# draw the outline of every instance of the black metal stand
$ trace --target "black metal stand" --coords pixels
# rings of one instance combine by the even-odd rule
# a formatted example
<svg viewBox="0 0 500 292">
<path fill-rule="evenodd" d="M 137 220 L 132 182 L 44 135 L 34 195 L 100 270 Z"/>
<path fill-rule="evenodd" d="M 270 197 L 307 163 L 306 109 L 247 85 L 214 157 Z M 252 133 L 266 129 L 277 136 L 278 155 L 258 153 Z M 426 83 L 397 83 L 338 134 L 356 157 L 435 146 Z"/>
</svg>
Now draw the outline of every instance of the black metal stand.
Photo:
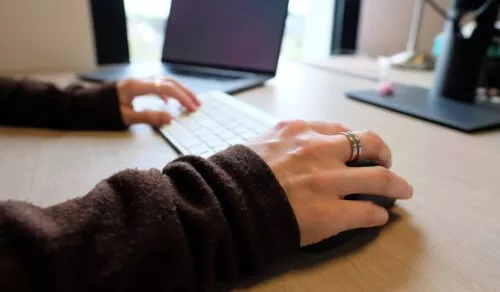
<svg viewBox="0 0 500 292">
<path fill-rule="evenodd" d="M 449 12 L 449 18 L 445 26 L 445 34 L 443 50 L 436 68 L 436 76 L 433 88 L 430 90 L 423 88 L 401 85 L 395 85 L 395 94 L 390 97 L 380 96 L 375 90 L 348 92 L 347 96 L 353 99 L 368 103 L 415 117 L 466 132 L 470 132 L 500 127 L 500 107 L 490 104 L 477 102 L 476 93 L 482 64 L 493 36 L 494 28 L 499 6 L 498 1 L 482 0 L 488 6 L 482 5 L 476 0 L 455 0 Z M 471 10 L 478 11 L 476 19 L 476 28 L 470 37 L 466 38 L 462 35 L 459 24 L 460 18 Z"/>
</svg>

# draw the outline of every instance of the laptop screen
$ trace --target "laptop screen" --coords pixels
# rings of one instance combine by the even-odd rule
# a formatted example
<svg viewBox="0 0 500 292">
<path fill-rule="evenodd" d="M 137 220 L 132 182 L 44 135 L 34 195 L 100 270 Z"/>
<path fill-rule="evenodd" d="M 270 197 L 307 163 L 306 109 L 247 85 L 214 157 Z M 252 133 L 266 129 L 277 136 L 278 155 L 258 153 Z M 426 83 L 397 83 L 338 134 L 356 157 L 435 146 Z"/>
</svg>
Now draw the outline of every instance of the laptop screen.
<svg viewBox="0 0 500 292">
<path fill-rule="evenodd" d="M 162 61 L 196 65 L 201 65 L 240 70 L 270 73 L 275 73 L 279 56 L 288 8 L 288 0 L 173 0 L 167 25 L 163 55 Z"/>
</svg>

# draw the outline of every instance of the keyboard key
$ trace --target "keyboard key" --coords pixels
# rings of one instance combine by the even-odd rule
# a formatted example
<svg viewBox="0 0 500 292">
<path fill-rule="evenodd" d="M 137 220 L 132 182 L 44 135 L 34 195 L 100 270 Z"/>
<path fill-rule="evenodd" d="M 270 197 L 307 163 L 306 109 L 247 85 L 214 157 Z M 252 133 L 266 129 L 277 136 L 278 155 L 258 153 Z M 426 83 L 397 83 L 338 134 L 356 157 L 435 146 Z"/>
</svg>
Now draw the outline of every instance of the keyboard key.
<svg viewBox="0 0 500 292">
<path fill-rule="evenodd" d="M 203 104 L 197 112 L 193 113 L 182 113 L 179 115 L 175 115 L 172 124 L 161 128 L 160 131 L 167 139 L 171 138 L 173 143 L 181 150 L 183 154 L 192 154 L 207 157 L 224 150 L 231 145 L 242 144 L 269 130 L 271 127 L 268 121 L 260 119 L 248 114 L 245 110 L 240 109 L 237 104 L 230 102 L 225 102 L 226 95 L 221 93 L 202 95 Z M 172 113 L 174 109 L 170 109 Z"/>
<path fill-rule="evenodd" d="M 250 132 L 246 132 L 241 134 L 241 137 L 247 141 L 251 140 L 257 137 L 258 135 L 256 133 Z"/>
<path fill-rule="evenodd" d="M 208 146 L 212 148 L 212 149 L 219 146 L 224 146 L 228 144 L 226 143 L 221 140 L 216 138 L 216 139 L 209 140 L 205 142 Z"/>
<path fill-rule="evenodd" d="M 224 140 L 228 141 L 229 140 L 238 137 L 233 133 L 228 131 L 218 136 Z"/>
<path fill-rule="evenodd" d="M 219 126 L 217 125 L 219 124 L 214 121 L 209 119 L 205 119 L 201 121 L 201 125 L 205 128 L 210 128 L 215 127 Z"/>
<path fill-rule="evenodd" d="M 242 144 L 246 142 L 243 138 L 239 137 L 234 138 L 226 141 L 231 145 L 233 145 Z"/>
<path fill-rule="evenodd" d="M 212 151 L 208 151 L 201 153 L 200 156 L 207 158 L 210 156 L 214 155 L 216 152 Z"/>
<path fill-rule="evenodd" d="M 191 131 L 194 136 L 198 137 L 206 133 L 207 133 L 207 129 L 203 128 L 198 128 L 196 129 L 195 129 Z"/>
<path fill-rule="evenodd" d="M 254 131 L 260 134 L 262 134 L 268 132 L 271 128 L 272 127 L 256 126 L 258 127 L 254 127 L 253 130 Z"/>
<path fill-rule="evenodd" d="M 210 130 L 213 134 L 217 136 L 221 136 L 228 133 L 232 133 L 230 131 L 222 127 L 218 126 L 216 127 L 210 129 Z"/>
<path fill-rule="evenodd" d="M 187 148 L 193 148 L 200 145 L 203 145 L 203 142 L 196 138 L 191 138 L 193 139 L 178 139 L 180 144 Z"/>
<path fill-rule="evenodd" d="M 230 146 L 228 145 L 222 145 L 218 146 L 213 148 L 212 147 L 213 151 L 218 152 L 220 152 L 228 148 Z"/>
<path fill-rule="evenodd" d="M 203 142 L 210 141 L 216 139 L 218 139 L 218 137 L 211 133 L 207 132 L 206 132 L 201 135 L 197 136 L 200 140 L 205 141 Z"/>
<path fill-rule="evenodd" d="M 189 152 L 194 154 L 199 155 L 205 152 L 211 151 L 211 149 L 207 146 L 205 144 L 202 144 L 189 148 L 188 149 Z"/>
<path fill-rule="evenodd" d="M 236 133 L 240 135 L 246 133 L 247 133 L 251 130 L 241 127 L 237 127 L 239 128 L 235 128 L 232 130 L 235 134 Z"/>
<path fill-rule="evenodd" d="M 229 123 L 228 123 L 224 125 L 227 129 L 232 130 L 240 127 L 241 126 L 237 123 L 235 122 L 231 122 Z"/>
</svg>

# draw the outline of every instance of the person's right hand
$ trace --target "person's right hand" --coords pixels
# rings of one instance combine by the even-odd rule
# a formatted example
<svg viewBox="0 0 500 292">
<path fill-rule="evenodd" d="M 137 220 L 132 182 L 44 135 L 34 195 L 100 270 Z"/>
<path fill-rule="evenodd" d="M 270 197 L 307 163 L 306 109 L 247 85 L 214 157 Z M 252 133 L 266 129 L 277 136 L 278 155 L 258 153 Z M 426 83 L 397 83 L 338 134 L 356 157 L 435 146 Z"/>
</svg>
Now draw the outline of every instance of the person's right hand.
<svg viewBox="0 0 500 292">
<path fill-rule="evenodd" d="M 356 132 L 361 141 L 362 149 L 360 160 L 371 160 L 382 166 L 357 168 L 346 166 L 351 154 L 351 146 L 349 140 L 339 132 L 350 131 L 340 124 L 298 121 L 280 123 L 265 135 L 247 145 L 258 154 L 269 165 L 285 192 L 298 221 L 301 237 L 301 247 L 313 244 L 347 230 L 359 228 L 365 228 L 384 225 L 389 219 L 388 211 L 368 201 L 350 201 L 342 199 L 349 194 L 381 195 L 397 199 L 408 199 L 412 197 L 413 189 L 405 180 L 389 170 L 391 163 L 391 153 L 388 147 L 379 136 L 370 131 Z"/>
</svg>

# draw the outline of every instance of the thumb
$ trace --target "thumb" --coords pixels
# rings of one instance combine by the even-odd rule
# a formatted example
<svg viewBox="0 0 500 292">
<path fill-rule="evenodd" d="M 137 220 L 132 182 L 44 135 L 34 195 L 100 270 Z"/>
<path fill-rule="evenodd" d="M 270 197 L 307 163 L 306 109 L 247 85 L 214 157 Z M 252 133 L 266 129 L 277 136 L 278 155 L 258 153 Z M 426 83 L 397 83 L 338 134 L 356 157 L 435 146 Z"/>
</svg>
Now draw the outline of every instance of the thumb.
<svg viewBox="0 0 500 292">
<path fill-rule="evenodd" d="M 143 123 L 152 125 L 159 126 L 170 123 L 173 117 L 168 113 L 163 111 L 154 111 L 148 110 L 146 111 L 138 111 L 140 112 L 132 111 L 128 111 L 123 113 L 123 119 L 126 125 L 129 125 Z"/>
</svg>

